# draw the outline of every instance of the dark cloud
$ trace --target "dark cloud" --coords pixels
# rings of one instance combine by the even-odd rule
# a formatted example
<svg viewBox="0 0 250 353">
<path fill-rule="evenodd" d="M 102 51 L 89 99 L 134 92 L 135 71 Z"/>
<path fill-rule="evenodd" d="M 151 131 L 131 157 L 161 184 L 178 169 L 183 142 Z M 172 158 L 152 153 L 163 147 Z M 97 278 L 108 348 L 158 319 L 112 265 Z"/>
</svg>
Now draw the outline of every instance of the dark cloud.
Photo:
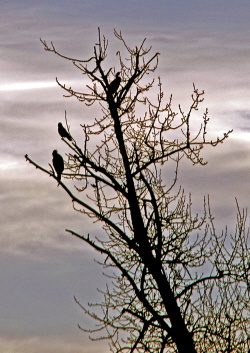
<svg viewBox="0 0 250 353">
<path fill-rule="evenodd" d="M 94 326 L 90 319 L 84 318 L 83 313 L 79 306 L 74 302 L 74 296 L 76 296 L 80 302 L 94 302 L 101 299 L 101 296 L 96 289 L 98 279 L 98 288 L 104 289 L 106 281 L 101 274 L 101 270 L 98 265 L 94 262 L 92 253 L 82 252 L 69 253 L 56 250 L 44 254 L 44 259 L 37 260 L 15 254 L 5 254 L 1 251 L 1 282 L 4 290 L 1 295 L 1 315 L 2 319 L 0 325 L 1 335 L 13 337 L 27 337 L 38 333 L 44 337 L 52 337 L 59 334 L 78 334 L 77 326 L 80 322 L 90 326 Z M 95 273 L 95 281 L 93 281 L 93 273 Z M 46 315 L 42 315 L 43 311 Z"/>
</svg>

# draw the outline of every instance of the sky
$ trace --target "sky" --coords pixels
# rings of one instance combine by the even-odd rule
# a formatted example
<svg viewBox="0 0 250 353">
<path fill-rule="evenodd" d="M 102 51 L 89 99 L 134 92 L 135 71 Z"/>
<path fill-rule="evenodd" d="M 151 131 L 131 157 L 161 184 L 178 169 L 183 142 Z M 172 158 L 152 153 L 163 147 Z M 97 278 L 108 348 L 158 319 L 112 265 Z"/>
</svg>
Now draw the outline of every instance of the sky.
<svg viewBox="0 0 250 353">
<path fill-rule="evenodd" d="M 75 139 L 81 139 L 80 124 L 93 118 L 93 111 L 72 98 L 63 98 L 63 91 L 55 84 L 55 77 L 66 83 L 78 85 L 87 84 L 78 71 L 67 62 L 44 50 L 39 38 L 53 43 L 62 54 L 84 59 L 92 55 L 94 44 L 97 40 L 97 27 L 108 38 L 110 62 L 115 63 L 115 53 L 121 49 L 121 43 L 113 36 L 113 29 L 121 31 L 130 46 L 138 46 L 145 37 L 153 52 L 161 53 L 156 77 L 161 76 L 166 99 L 173 93 L 173 105 L 177 108 L 179 103 L 187 111 L 190 104 L 193 83 L 201 90 L 205 90 L 205 99 L 199 111 L 200 116 L 208 107 L 210 117 L 209 136 L 216 138 L 230 129 L 234 130 L 229 139 L 216 148 L 206 148 L 202 154 L 208 163 L 205 167 L 195 166 L 184 160 L 180 167 L 178 183 L 184 187 L 186 193 L 192 192 L 194 210 L 202 210 L 203 196 L 210 195 L 210 202 L 218 234 L 227 224 L 233 232 L 236 224 L 236 197 L 241 209 L 249 207 L 250 172 L 250 61 L 250 3 L 245 0 L 175 0 L 139 0 L 135 1 L 105 0 L 44 0 L 2 0 L 0 18 L 0 60 L 1 76 L 0 87 L 1 137 L 0 166 L 1 209 L 0 258 L 0 350 L 4 353 L 52 353 L 109 352 L 108 342 L 91 342 L 86 334 L 79 330 L 77 325 L 89 327 L 94 324 L 84 314 L 74 301 L 74 295 L 83 305 L 103 298 L 96 288 L 104 289 L 107 279 L 102 275 L 103 269 L 93 260 L 99 258 L 88 246 L 66 233 L 65 229 L 72 229 L 80 233 L 100 234 L 102 227 L 73 211 L 71 202 L 55 182 L 26 162 L 24 157 L 26 153 L 35 161 L 45 167 L 51 162 L 51 153 L 56 147 L 63 156 L 68 150 L 57 134 L 57 123 L 64 120 L 65 109 Z M 94 111 L 100 113 L 97 104 Z"/>
</svg>

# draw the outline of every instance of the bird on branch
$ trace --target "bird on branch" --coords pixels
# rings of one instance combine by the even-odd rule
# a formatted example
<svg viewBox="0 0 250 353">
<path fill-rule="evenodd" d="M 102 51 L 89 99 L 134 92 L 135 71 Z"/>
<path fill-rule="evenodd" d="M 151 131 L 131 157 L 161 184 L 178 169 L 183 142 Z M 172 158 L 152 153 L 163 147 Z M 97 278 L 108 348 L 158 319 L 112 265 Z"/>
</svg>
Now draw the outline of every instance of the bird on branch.
<svg viewBox="0 0 250 353">
<path fill-rule="evenodd" d="M 114 94 L 118 89 L 121 82 L 120 72 L 118 72 L 116 73 L 116 77 L 109 85 L 109 93 Z"/>
<path fill-rule="evenodd" d="M 58 152 L 59 151 L 55 150 L 52 153 L 53 157 L 52 162 L 55 170 L 57 174 L 57 178 L 59 182 L 61 179 L 61 175 L 64 169 L 64 161 L 62 157 Z"/>
<path fill-rule="evenodd" d="M 70 141 L 72 141 L 72 137 L 71 136 L 64 127 L 60 121 L 58 124 L 58 132 L 62 138 L 66 138 Z"/>
</svg>

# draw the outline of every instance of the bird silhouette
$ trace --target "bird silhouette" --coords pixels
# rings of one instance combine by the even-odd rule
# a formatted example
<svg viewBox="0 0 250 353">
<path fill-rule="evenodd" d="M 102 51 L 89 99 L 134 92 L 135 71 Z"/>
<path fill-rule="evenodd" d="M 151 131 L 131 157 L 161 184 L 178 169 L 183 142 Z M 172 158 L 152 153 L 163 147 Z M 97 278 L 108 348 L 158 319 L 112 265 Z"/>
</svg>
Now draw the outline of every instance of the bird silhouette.
<svg viewBox="0 0 250 353">
<path fill-rule="evenodd" d="M 55 170 L 57 174 L 57 178 L 59 182 L 61 179 L 61 175 L 64 169 L 64 162 L 62 156 L 57 152 L 59 151 L 55 150 L 52 153 L 53 157 L 52 162 Z"/>
<path fill-rule="evenodd" d="M 71 136 L 64 127 L 60 121 L 58 124 L 58 133 L 59 133 L 61 137 L 66 138 L 70 141 L 72 141 L 72 137 Z"/>
<path fill-rule="evenodd" d="M 116 73 L 116 77 L 109 85 L 109 93 L 113 94 L 117 91 L 121 81 L 120 72 L 118 72 Z"/>
</svg>

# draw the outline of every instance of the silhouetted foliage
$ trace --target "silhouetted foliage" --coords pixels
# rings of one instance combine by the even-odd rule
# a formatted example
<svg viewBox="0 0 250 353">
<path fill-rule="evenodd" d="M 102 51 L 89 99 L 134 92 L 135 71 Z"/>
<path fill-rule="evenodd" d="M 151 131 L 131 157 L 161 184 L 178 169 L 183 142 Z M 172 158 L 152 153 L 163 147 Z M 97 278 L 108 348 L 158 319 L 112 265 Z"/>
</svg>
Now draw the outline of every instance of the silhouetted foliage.
<svg viewBox="0 0 250 353">
<path fill-rule="evenodd" d="M 207 145 L 216 146 L 227 138 L 231 130 L 215 140 L 207 140 L 208 111 L 204 113 L 199 127 L 191 123 L 193 114 L 203 100 L 203 93 L 194 86 L 190 108 L 186 113 L 179 107 L 178 113 L 172 110 L 172 97 L 165 103 L 160 78 L 158 78 L 158 94 L 154 103 L 147 96 L 147 92 L 154 86 L 154 80 L 142 85 L 144 76 L 155 73 L 158 63 L 159 52 L 150 57 L 150 49 L 145 49 L 145 39 L 140 46 L 130 49 L 119 32 L 114 35 L 124 46 L 128 54 L 128 60 L 124 60 L 118 50 L 119 69 L 115 77 L 115 68 L 105 68 L 107 53 L 107 39 L 101 38 L 99 30 L 99 41 L 94 47 L 94 55 L 87 60 L 79 60 L 63 56 L 57 52 L 53 44 L 49 45 L 43 40 L 44 48 L 68 60 L 90 79 L 86 92 L 78 92 L 58 82 L 66 92 L 66 96 L 73 96 L 88 106 L 100 102 L 102 116 L 93 118 L 92 124 L 81 125 L 85 138 L 84 144 L 63 140 L 68 146 L 65 181 L 59 183 L 69 196 L 76 210 L 102 223 L 106 238 L 98 239 L 88 234 L 79 234 L 72 230 L 66 230 L 81 239 L 106 257 L 101 266 L 112 270 L 113 288 L 107 287 L 103 302 L 86 308 L 79 303 L 85 312 L 99 322 L 93 339 L 109 338 L 113 352 L 177 352 L 181 353 L 208 352 L 247 352 L 249 345 L 249 293 L 248 289 L 249 257 L 248 235 L 244 227 L 246 214 L 239 211 L 237 227 L 234 236 L 224 232 L 218 235 L 214 227 L 208 199 L 204 199 L 204 212 L 202 216 L 193 215 L 191 198 L 186 196 L 181 187 L 177 187 L 178 165 L 184 156 L 193 164 L 206 165 L 201 156 L 202 148 Z M 164 183 L 161 170 L 170 160 L 175 162 L 174 178 Z M 53 171 L 42 168 L 26 155 L 27 160 L 50 176 L 56 178 Z M 82 183 L 82 187 L 70 188 L 67 184 L 67 179 L 72 179 Z M 146 112 L 141 117 L 135 110 L 140 104 Z M 91 147 L 90 142 L 96 141 L 96 148 Z"/>
</svg>

